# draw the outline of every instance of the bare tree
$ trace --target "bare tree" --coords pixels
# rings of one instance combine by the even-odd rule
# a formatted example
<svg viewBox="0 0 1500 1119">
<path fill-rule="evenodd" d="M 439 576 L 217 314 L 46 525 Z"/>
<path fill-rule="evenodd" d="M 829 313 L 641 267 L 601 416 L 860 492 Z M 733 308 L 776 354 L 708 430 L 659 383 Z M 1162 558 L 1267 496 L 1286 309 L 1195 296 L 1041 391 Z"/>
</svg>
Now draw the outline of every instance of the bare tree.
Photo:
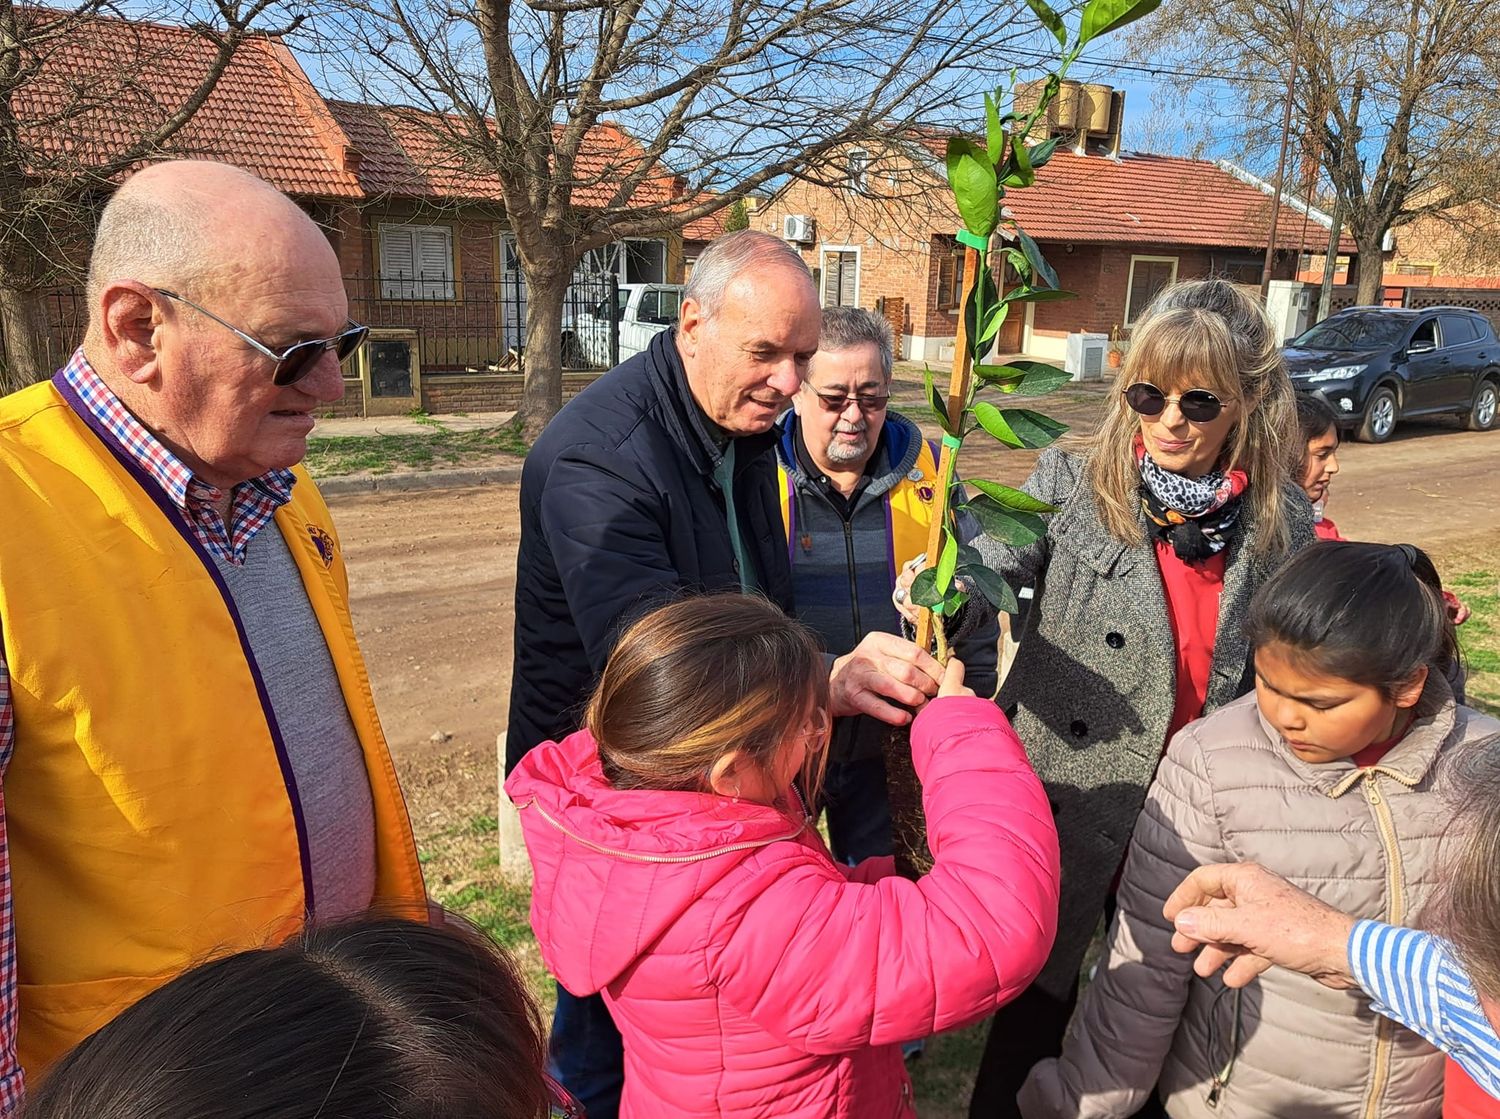
<svg viewBox="0 0 1500 1119">
<path fill-rule="evenodd" d="M 360 87 L 369 99 L 417 101 L 443 129 L 446 147 L 500 185 L 528 291 L 522 419 L 528 436 L 537 433 L 561 405 L 560 340 L 566 289 L 585 253 L 623 238 L 659 236 L 829 158 L 849 144 L 955 108 L 960 90 L 992 86 L 998 46 L 1035 25 L 1012 32 L 1004 12 L 983 4 L 965 12 L 956 0 L 707 0 L 689 5 L 669 0 L 481 0 L 471 8 L 438 0 L 367 0 L 337 17 L 341 26 L 355 26 L 365 46 L 384 66 L 384 85 L 359 74 Z M 600 147 L 599 129 L 616 122 L 638 142 L 633 149 Z"/>
<path fill-rule="evenodd" d="M 1268 151 L 1278 142 L 1289 73 L 1294 67 L 1293 134 L 1316 157 L 1338 201 L 1342 219 L 1358 248 L 1358 300 L 1378 303 L 1383 243 L 1387 231 L 1427 214 L 1500 194 L 1500 92 L 1499 0 L 1180 0 L 1162 8 L 1130 37 L 1133 51 L 1179 68 L 1184 88 L 1230 76 L 1242 93 L 1231 126 L 1250 150 Z"/>
<path fill-rule="evenodd" d="M 51 286 L 78 281 L 98 206 L 115 179 L 138 163 L 173 153 L 172 141 L 207 100 L 241 44 L 253 34 L 283 35 L 298 26 L 298 17 L 275 29 L 255 27 L 277 0 L 173 1 L 148 13 L 132 8 L 129 21 L 115 14 L 107 0 L 89 0 L 69 10 L 21 5 L 0 0 L 0 328 L 5 346 L 0 391 L 10 391 L 46 374 L 48 320 L 45 293 Z M 171 19 L 179 26 L 158 26 L 148 19 Z"/>
</svg>

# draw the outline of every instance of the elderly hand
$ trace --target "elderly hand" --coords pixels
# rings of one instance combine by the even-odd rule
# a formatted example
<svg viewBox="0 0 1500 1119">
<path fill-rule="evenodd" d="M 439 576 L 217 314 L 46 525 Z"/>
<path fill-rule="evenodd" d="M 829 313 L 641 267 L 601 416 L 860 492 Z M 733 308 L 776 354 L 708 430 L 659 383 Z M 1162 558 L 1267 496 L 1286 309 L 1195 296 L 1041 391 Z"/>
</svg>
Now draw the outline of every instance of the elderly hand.
<svg viewBox="0 0 1500 1119">
<path fill-rule="evenodd" d="M 865 713 L 891 725 L 903 725 L 911 721 L 912 715 L 906 708 L 918 707 L 937 693 L 944 678 L 944 670 L 931 655 L 911 642 L 893 634 L 877 632 L 869 634 L 849 653 L 834 660 L 829 681 L 832 714 L 837 717 Z"/>
<path fill-rule="evenodd" d="M 1307 974 L 1333 989 L 1353 988 L 1346 949 L 1355 921 L 1255 863 L 1202 865 L 1185 878 L 1164 904 L 1163 915 L 1174 924 L 1173 949 L 1185 953 L 1200 949 L 1193 970 L 1205 978 L 1227 964 L 1223 980 L 1229 987 L 1243 987 L 1274 964 Z"/>
</svg>

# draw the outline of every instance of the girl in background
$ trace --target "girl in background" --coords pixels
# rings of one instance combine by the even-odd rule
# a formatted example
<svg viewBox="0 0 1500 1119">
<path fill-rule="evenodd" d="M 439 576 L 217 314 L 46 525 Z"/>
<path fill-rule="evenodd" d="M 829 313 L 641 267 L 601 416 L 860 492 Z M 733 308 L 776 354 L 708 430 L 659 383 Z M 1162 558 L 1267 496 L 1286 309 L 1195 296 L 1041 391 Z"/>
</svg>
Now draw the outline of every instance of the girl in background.
<svg viewBox="0 0 1500 1119">
<path fill-rule="evenodd" d="M 1340 444 L 1340 433 L 1335 412 L 1321 397 L 1298 392 L 1296 406 L 1301 452 L 1298 481 L 1314 509 L 1314 530 L 1320 540 L 1342 540 L 1335 523 L 1323 514 L 1331 482 L 1340 470 L 1337 454 Z"/>
</svg>

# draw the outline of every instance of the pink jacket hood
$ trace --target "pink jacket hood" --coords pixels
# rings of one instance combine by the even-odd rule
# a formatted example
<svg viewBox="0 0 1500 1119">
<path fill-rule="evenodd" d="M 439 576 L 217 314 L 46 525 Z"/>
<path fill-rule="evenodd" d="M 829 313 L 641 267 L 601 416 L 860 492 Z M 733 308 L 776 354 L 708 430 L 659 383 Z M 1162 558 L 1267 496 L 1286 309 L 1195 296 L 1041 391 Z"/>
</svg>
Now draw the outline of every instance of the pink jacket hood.
<svg viewBox="0 0 1500 1119">
<path fill-rule="evenodd" d="M 694 901 L 753 852 L 772 843 L 815 834 L 811 820 L 796 821 L 774 808 L 701 793 L 615 789 L 604 778 L 594 738 L 581 730 L 559 743 L 547 742 L 529 752 L 507 781 L 506 791 L 519 810 L 536 818 L 526 830 L 526 842 L 535 870 L 531 919 L 546 963 L 563 985 L 576 994 L 592 994 L 619 977 Z"/>
</svg>

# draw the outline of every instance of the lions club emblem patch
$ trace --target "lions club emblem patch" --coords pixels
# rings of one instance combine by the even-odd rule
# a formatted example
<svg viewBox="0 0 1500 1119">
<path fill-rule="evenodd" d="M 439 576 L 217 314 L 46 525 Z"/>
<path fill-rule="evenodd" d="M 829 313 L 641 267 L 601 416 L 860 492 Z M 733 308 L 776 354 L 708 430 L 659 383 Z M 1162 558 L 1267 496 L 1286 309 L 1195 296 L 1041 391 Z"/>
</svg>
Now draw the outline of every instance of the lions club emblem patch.
<svg viewBox="0 0 1500 1119">
<path fill-rule="evenodd" d="M 335 545 L 332 536 L 325 530 L 317 525 L 309 524 L 306 529 L 325 567 L 331 568 L 335 558 Z"/>
<path fill-rule="evenodd" d="M 919 499 L 925 504 L 930 504 L 934 501 L 935 493 L 934 488 L 930 485 L 924 484 L 917 487 L 916 493 Z"/>
</svg>

